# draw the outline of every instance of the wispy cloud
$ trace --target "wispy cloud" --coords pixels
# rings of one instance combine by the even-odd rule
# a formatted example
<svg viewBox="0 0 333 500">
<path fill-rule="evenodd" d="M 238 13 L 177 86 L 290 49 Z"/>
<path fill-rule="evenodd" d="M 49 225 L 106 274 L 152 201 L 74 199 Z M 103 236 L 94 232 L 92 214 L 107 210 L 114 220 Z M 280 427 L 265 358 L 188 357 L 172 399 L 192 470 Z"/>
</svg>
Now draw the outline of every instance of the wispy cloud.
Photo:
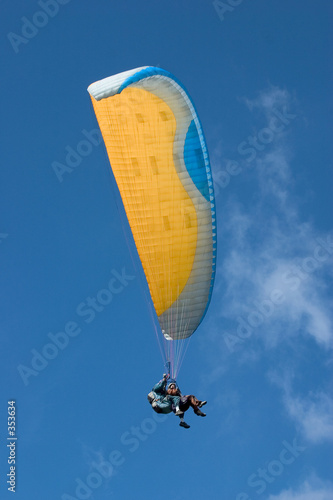
<svg viewBox="0 0 333 500">
<path fill-rule="evenodd" d="M 329 440 L 333 440 L 333 399 L 323 392 L 318 392 L 316 393 L 310 393 L 307 397 L 303 398 L 298 397 L 294 398 L 290 395 L 286 395 L 285 402 L 287 410 L 290 416 L 301 429 L 306 439 L 312 442 L 316 443 Z"/>
<path fill-rule="evenodd" d="M 285 410 L 289 418 L 293 421 L 305 440 L 312 443 L 316 444 L 333 440 L 333 399 L 326 390 L 309 391 L 305 394 L 299 394 L 293 387 L 295 377 L 295 373 L 290 367 L 282 372 L 275 370 L 269 373 L 270 381 L 281 388 L 282 392 L 282 399 Z M 328 364 L 325 368 L 329 368 Z"/>
<path fill-rule="evenodd" d="M 277 495 L 269 495 L 266 500 L 332 500 L 333 496 L 333 484 L 330 482 L 324 482 L 317 478 L 311 478 L 303 483 L 297 490 L 290 489 L 284 490 Z"/>
<path fill-rule="evenodd" d="M 321 347 L 328 348 L 332 346 L 332 325 L 331 302 L 327 297 L 327 278 L 331 272 L 329 264 L 332 260 L 333 248 L 331 234 L 322 235 L 311 223 L 302 218 L 298 202 L 293 190 L 292 152 L 288 139 L 291 124 L 277 132 L 267 146 L 262 143 L 250 172 L 247 168 L 246 177 L 250 179 L 253 192 L 251 198 L 245 205 L 240 198 L 230 198 L 223 208 L 223 220 L 219 228 L 224 251 L 218 271 L 219 286 L 216 291 L 221 295 L 223 317 L 235 323 L 235 334 L 239 317 L 249 324 L 254 336 L 261 338 L 268 349 L 289 337 L 298 334 L 312 337 Z M 286 121 L 290 118 L 294 102 L 287 90 L 271 87 L 252 100 L 245 100 L 249 110 L 262 113 L 269 127 L 279 112 Z M 280 293 L 280 300 L 271 307 L 268 315 L 262 303 L 268 304 L 276 294 Z M 238 160 L 245 170 L 246 159 L 242 158 Z M 261 137 L 259 133 L 251 139 L 256 144 L 254 138 Z M 234 182 L 241 181 L 239 176 Z M 264 127 L 261 131 L 270 130 Z"/>
<path fill-rule="evenodd" d="M 244 98 L 244 101 L 248 107 L 250 111 L 257 109 L 261 112 L 264 112 L 269 119 L 272 113 L 272 110 L 276 108 L 280 108 L 290 103 L 290 94 L 286 89 L 282 89 L 277 86 L 272 86 L 268 89 L 259 93 L 257 97 L 252 99 Z"/>
</svg>

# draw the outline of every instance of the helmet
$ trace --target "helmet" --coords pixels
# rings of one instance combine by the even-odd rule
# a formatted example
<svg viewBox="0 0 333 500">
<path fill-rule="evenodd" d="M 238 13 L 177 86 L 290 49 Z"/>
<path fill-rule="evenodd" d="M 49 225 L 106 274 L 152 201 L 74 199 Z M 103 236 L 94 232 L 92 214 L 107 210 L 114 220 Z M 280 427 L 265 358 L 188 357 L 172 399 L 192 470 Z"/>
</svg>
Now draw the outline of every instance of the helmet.
<svg viewBox="0 0 333 500">
<path fill-rule="evenodd" d="M 167 390 L 172 386 L 174 386 L 177 390 L 178 388 L 178 387 L 177 383 L 175 379 L 169 379 L 166 389 Z"/>
</svg>

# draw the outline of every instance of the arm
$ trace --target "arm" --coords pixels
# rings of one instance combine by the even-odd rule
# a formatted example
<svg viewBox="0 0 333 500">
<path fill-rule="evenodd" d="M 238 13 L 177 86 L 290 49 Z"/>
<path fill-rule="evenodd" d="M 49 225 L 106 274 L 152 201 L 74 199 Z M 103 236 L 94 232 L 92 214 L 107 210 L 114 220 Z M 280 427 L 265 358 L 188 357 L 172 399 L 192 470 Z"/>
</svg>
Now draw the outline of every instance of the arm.
<svg viewBox="0 0 333 500">
<path fill-rule="evenodd" d="M 157 393 L 160 394 L 164 395 L 166 391 L 165 390 L 167 381 L 167 377 L 165 375 L 162 380 L 161 380 L 156 384 L 155 385 L 152 390 Z"/>
</svg>

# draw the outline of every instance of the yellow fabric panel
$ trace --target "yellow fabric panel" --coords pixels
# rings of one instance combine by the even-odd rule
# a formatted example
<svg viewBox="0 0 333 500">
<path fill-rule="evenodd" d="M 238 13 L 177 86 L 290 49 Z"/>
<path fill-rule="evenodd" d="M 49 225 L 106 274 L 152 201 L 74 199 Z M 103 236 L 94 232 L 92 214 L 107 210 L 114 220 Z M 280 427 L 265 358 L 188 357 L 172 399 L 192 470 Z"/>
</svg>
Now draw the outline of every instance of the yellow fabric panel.
<svg viewBox="0 0 333 500">
<path fill-rule="evenodd" d="M 123 202 L 136 245 L 147 279 L 154 305 L 158 316 L 170 307 L 181 293 L 190 275 L 196 251 L 197 237 L 197 217 L 194 205 L 179 179 L 173 160 L 173 148 L 176 130 L 176 119 L 170 107 L 160 98 L 142 89 L 128 87 L 119 94 L 97 101 L 92 98 L 94 108 L 105 143 L 110 161 Z"/>
</svg>

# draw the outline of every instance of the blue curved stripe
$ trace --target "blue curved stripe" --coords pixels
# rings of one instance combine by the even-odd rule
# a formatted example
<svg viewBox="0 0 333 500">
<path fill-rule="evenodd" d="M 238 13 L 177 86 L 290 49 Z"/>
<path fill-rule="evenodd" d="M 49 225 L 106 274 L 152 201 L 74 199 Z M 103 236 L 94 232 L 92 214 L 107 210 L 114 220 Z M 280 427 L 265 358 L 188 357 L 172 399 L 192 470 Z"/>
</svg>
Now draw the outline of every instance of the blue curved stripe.
<svg viewBox="0 0 333 500">
<path fill-rule="evenodd" d="M 184 146 L 184 160 L 186 168 L 193 182 L 202 195 L 208 202 L 210 196 L 205 162 L 198 132 L 194 120 L 192 120 L 187 133 Z"/>
</svg>

